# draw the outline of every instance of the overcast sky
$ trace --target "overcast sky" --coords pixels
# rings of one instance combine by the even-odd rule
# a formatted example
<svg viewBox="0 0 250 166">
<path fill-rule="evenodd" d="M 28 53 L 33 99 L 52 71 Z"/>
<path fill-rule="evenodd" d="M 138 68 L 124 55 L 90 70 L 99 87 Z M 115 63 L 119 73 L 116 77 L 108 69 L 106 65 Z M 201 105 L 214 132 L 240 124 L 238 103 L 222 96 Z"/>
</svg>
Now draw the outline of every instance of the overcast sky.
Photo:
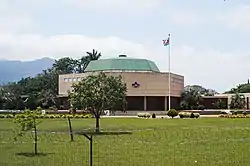
<svg viewBox="0 0 250 166">
<path fill-rule="evenodd" d="M 155 61 L 161 71 L 168 71 L 168 49 L 162 45 L 162 39 L 167 38 L 168 33 L 172 34 L 171 47 L 171 71 L 185 76 L 185 84 L 199 84 L 207 88 L 211 88 L 220 91 L 225 91 L 235 86 L 240 83 L 246 82 L 250 75 L 250 0 L 201 0 L 52 0 L 0 0 L 0 59 L 17 60 L 31 60 L 43 57 L 59 58 L 67 56 L 75 58 L 85 55 L 85 51 L 88 51 L 94 48 L 102 52 L 103 58 L 114 57 L 120 54 L 126 54 L 131 57 L 142 58 L 146 58 Z"/>
</svg>

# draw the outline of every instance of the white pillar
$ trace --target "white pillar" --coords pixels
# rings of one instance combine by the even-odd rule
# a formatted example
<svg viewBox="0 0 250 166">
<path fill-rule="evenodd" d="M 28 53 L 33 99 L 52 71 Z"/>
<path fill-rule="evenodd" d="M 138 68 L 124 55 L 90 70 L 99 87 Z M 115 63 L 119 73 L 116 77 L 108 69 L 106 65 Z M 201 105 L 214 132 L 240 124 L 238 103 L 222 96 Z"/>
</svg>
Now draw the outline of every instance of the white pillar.
<svg viewBox="0 0 250 166">
<path fill-rule="evenodd" d="M 166 95 L 165 98 L 164 103 L 165 111 L 168 110 L 168 99 Z"/>
</svg>

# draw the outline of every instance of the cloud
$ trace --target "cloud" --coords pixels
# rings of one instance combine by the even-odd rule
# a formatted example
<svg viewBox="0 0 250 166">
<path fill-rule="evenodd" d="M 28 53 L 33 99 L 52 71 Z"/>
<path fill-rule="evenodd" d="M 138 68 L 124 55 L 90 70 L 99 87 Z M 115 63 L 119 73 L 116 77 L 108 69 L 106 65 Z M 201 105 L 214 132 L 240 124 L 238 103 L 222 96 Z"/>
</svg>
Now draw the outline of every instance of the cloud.
<svg viewBox="0 0 250 166">
<path fill-rule="evenodd" d="M 250 6 L 245 5 L 241 5 L 230 9 L 225 12 L 217 14 L 216 18 L 220 23 L 225 24 L 230 28 L 234 29 L 245 30 L 249 31 L 250 29 Z"/>
<path fill-rule="evenodd" d="M 8 32 L 13 33 L 24 30 L 25 29 L 30 29 L 34 27 L 34 20 L 32 20 L 31 15 L 31 14 L 27 12 L 22 8 L 20 7 L 15 3 L 12 1 L 4 0 L 0 2 L 0 32 Z"/>
<path fill-rule="evenodd" d="M 129 15 L 129 12 L 136 11 L 140 10 L 138 11 L 141 12 L 142 11 L 154 9 L 160 6 L 165 1 L 161 0 L 90 0 L 92 1 L 86 0 L 66 0 L 67 3 L 75 6 L 87 9 L 102 11 L 110 11 L 108 12 L 115 11 L 126 11 Z"/>
<path fill-rule="evenodd" d="M 179 10 L 174 10 L 176 11 L 171 11 L 170 14 L 170 20 L 175 24 L 181 25 L 184 26 L 188 26 L 192 25 L 192 26 L 197 24 L 202 21 L 202 19 L 198 17 L 199 16 L 195 13 L 191 11 Z"/>
<path fill-rule="evenodd" d="M 43 57 L 45 56 L 53 58 L 59 58 L 67 56 L 78 58 L 84 55 L 86 51 L 90 51 L 94 48 L 102 52 L 103 58 L 116 57 L 120 54 L 126 54 L 131 57 L 140 58 L 146 58 L 155 61 L 156 63 L 162 71 L 168 71 L 168 51 L 160 45 L 156 46 L 151 45 L 147 45 L 143 43 L 137 43 L 121 39 L 117 37 L 108 37 L 100 38 L 81 35 L 59 35 L 46 37 L 44 36 L 32 34 L 20 35 L 5 35 L 0 38 L 0 51 L 1 53 L 0 58 L 8 57 L 9 59 L 30 60 Z M 208 88 L 218 87 L 216 90 L 226 90 L 234 86 L 247 80 L 245 73 L 250 70 L 248 63 L 250 60 L 250 56 L 241 57 L 233 54 L 220 52 L 213 50 L 200 50 L 188 45 L 182 44 L 184 45 L 173 46 L 171 57 L 171 71 L 185 76 L 185 80 L 186 84 L 200 84 Z"/>
</svg>

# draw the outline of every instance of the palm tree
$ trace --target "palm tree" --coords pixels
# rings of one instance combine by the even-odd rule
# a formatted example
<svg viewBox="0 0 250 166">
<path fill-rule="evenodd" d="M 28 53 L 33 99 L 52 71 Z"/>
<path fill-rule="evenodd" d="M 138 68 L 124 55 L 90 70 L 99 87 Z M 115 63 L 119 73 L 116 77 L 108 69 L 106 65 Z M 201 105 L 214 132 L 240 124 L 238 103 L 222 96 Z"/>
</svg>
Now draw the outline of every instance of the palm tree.
<svg viewBox="0 0 250 166">
<path fill-rule="evenodd" d="M 101 57 L 101 53 L 97 51 L 94 49 L 93 48 L 92 52 L 86 52 L 87 54 L 87 56 L 84 56 L 81 58 L 76 62 L 77 70 L 78 73 L 83 73 L 86 68 L 91 61 L 97 60 Z"/>
<path fill-rule="evenodd" d="M 101 57 L 101 53 L 99 51 L 99 53 L 94 49 L 93 48 L 92 52 L 85 52 L 89 55 L 87 56 L 89 59 L 89 61 L 97 60 Z"/>
</svg>

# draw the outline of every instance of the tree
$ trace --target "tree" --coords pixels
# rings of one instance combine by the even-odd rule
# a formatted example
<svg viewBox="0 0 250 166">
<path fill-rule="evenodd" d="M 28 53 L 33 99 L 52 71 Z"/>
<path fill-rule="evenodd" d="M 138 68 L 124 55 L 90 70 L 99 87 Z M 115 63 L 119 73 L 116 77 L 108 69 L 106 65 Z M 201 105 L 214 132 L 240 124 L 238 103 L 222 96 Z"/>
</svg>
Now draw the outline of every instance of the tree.
<svg viewBox="0 0 250 166">
<path fill-rule="evenodd" d="M 248 81 L 247 83 L 241 84 L 240 83 L 237 87 L 233 88 L 230 90 L 224 93 L 227 93 L 225 94 L 236 93 L 250 93 L 250 85 Z"/>
<path fill-rule="evenodd" d="M 101 53 L 97 51 L 94 49 L 93 48 L 92 52 L 86 52 L 87 54 L 87 56 L 84 56 L 78 60 L 76 62 L 77 69 L 76 69 L 78 73 L 83 73 L 88 65 L 91 61 L 97 60 L 101 57 Z"/>
<path fill-rule="evenodd" d="M 245 108 L 246 103 L 245 100 L 245 96 L 241 94 L 237 93 L 235 93 L 231 98 L 230 109 L 241 109 Z"/>
<path fill-rule="evenodd" d="M 202 101 L 202 97 L 201 93 L 197 90 L 195 89 L 190 88 L 186 89 L 182 92 L 181 97 L 181 104 L 180 102 L 181 109 L 185 109 L 187 110 L 194 109 L 198 109 L 199 106 L 201 101 Z"/>
<path fill-rule="evenodd" d="M 85 52 L 88 54 L 89 60 L 90 61 L 97 60 L 101 57 L 101 53 L 97 53 L 99 52 L 97 51 L 94 49 L 93 48 L 92 52 Z"/>
<path fill-rule="evenodd" d="M 49 69 L 44 70 L 40 73 L 34 77 L 22 78 L 20 81 L 1 86 L 0 93 L 0 108 L 5 109 L 24 109 L 24 101 L 22 100 L 22 96 L 30 96 L 27 102 L 26 107 L 30 109 L 34 109 L 38 106 L 46 109 L 50 107 L 55 107 L 59 109 L 60 105 L 59 100 L 57 95 L 58 93 L 58 85 L 59 75 L 62 74 L 79 73 L 84 72 L 85 68 L 86 68 L 90 61 L 99 59 L 101 57 L 101 53 L 98 53 L 94 48 L 92 52 L 86 52 L 87 55 L 82 57 L 81 59 L 75 59 L 68 57 L 62 58 L 54 62 L 53 66 Z M 32 98 L 33 102 L 30 102 Z"/>
<path fill-rule="evenodd" d="M 213 95 L 217 94 L 219 93 L 212 89 L 207 89 L 199 85 L 188 85 L 183 89 L 188 90 L 192 89 L 198 92 L 202 95 L 207 96 L 215 96 Z"/>
<path fill-rule="evenodd" d="M 53 69 L 54 69 L 60 74 L 67 74 L 74 73 L 75 69 L 75 60 L 71 58 L 67 57 L 54 61 L 56 62 L 53 65 Z"/>
<path fill-rule="evenodd" d="M 227 104 L 226 101 L 221 100 L 223 99 L 218 99 L 220 100 L 216 100 L 213 104 L 213 107 L 216 109 L 226 109 L 227 108 Z"/>
<path fill-rule="evenodd" d="M 81 81 L 77 83 L 72 85 L 72 91 L 69 95 L 70 101 L 73 107 L 73 109 L 81 109 L 90 111 L 94 116 L 96 119 L 96 132 L 100 132 L 100 125 L 99 121 L 100 117 L 104 110 L 110 110 L 117 106 L 118 103 L 122 105 L 123 102 L 125 97 L 127 88 L 126 89 L 126 84 L 122 82 L 122 80 L 121 76 L 117 77 L 113 76 L 107 76 L 105 73 L 101 72 L 99 74 L 95 75 L 90 75 Z"/>
<path fill-rule="evenodd" d="M 36 96 L 30 95 L 29 95 L 27 99 L 25 101 L 24 100 L 26 109 L 35 110 L 37 108 L 38 104 L 36 103 L 38 103 L 35 97 Z"/>
<path fill-rule="evenodd" d="M 15 116 L 14 122 L 16 125 L 16 127 L 14 131 L 14 139 L 17 140 L 17 138 L 22 137 L 26 132 L 31 131 L 32 131 L 33 134 L 32 134 L 34 142 L 34 154 L 37 155 L 38 153 L 38 147 L 37 149 L 38 144 L 37 139 L 38 141 L 37 129 L 37 125 L 42 122 L 38 122 L 37 124 L 36 119 L 41 112 L 41 108 L 37 108 L 35 111 L 25 110 L 26 111 L 22 114 Z"/>
</svg>

